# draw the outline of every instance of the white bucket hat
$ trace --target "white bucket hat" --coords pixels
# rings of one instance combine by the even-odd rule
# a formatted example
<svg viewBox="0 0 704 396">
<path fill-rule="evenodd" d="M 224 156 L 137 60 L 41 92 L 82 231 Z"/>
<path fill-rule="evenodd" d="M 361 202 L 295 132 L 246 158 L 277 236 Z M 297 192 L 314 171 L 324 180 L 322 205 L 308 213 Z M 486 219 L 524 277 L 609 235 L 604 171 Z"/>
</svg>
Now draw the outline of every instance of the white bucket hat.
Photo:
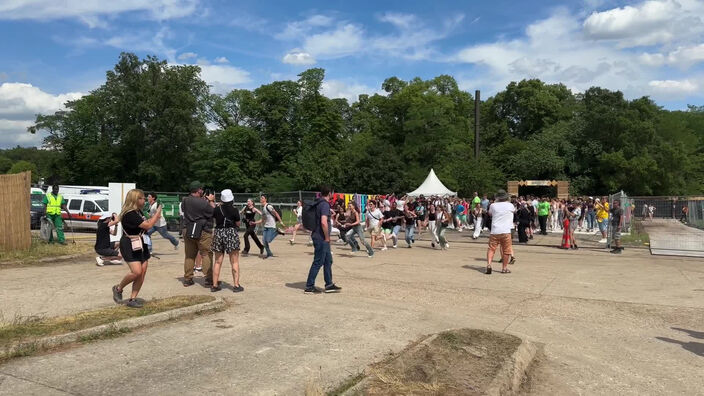
<svg viewBox="0 0 704 396">
<path fill-rule="evenodd" d="M 235 199 L 234 198 L 232 191 L 230 189 L 226 189 L 221 191 L 221 201 L 225 203 L 230 202 L 231 202 Z"/>
</svg>

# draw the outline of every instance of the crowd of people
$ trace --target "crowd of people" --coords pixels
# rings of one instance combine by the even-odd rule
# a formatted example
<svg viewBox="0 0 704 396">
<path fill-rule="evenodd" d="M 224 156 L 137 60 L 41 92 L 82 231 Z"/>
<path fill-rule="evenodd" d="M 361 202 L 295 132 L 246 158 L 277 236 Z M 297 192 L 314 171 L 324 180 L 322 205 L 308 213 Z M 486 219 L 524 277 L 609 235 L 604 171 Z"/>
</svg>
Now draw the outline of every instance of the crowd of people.
<svg viewBox="0 0 704 396">
<path fill-rule="evenodd" d="M 322 186 L 319 199 L 305 205 L 300 200 L 294 210 L 296 224 L 292 226 L 291 244 L 295 243 L 296 233 L 304 229 L 310 233 L 309 244 L 313 246 L 314 256 L 304 293 L 338 292 L 342 289 L 333 282 L 331 236 L 338 235 L 338 243 L 349 245 L 353 254 L 364 248 L 368 257 L 373 258 L 376 249 L 399 248 L 400 231 L 404 231 L 405 248 L 413 248 L 417 236 L 428 233 L 431 248 L 446 249 L 450 246 L 445 235 L 448 229 L 472 231 L 471 239 L 478 239 L 486 230 L 489 237 L 486 274 L 492 274 L 491 265 L 497 249 L 501 251 L 502 273 L 511 273 L 508 265 L 514 263 L 513 240 L 517 233 L 518 243 L 527 243 L 536 234 L 547 235 L 548 231 L 563 232 L 561 249 L 579 249 L 573 233 L 577 230 L 600 233 L 606 243 L 607 230 L 611 230 L 613 243 L 611 253 L 621 254 L 620 236 L 624 214 L 617 199 L 611 209 L 606 198 L 549 199 L 530 196 L 511 197 L 501 189 L 490 199 L 475 192 L 471 199 L 430 196 L 413 197 L 390 195 L 369 200 L 363 209 L 354 201 L 333 200 L 332 189 Z M 286 228 L 280 213 L 267 200 L 266 194 L 260 196 L 261 211 L 250 199 L 243 208 L 235 208 L 233 192 L 228 189 L 221 191 L 219 203 L 212 192 L 205 192 L 200 182 L 190 184 L 190 195 L 182 200 L 182 236 L 185 249 L 183 287 L 193 286 L 195 270 L 200 269 L 204 276 L 204 285 L 214 292 L 221 291 L 220 272 L 226 255 L 229 259 L 232 270 L 234 292 L 241 292 L 239 261 L 240 247 L 239 229 L 242 222 L 245 230 L 243 256 L 250 254 L 250 238 L 259 249 L 259 255 L 263 260 L 274 256 L 271 245 L 275 238 L 285 233 L 277 225 Z M 159 232 L 177 248 L 180 243 L 165 231 L 161 210 L 154 193 L 149 194 L 148 216 L 143 213 L 145 197 L 143 191 L 135 189 L 128 192 L 121 213 L 100 220 L 95 250 L 99 252 L 98 262 L 125 259 L 130 271 L 113 289 L 114 302 L 123 303 L 123 288 L 132 283 L 132 292 L 125 305 L 132 307 L 142 306 L 136 298 L 143 283 L 152 249 L 149 235 Z M 109 235 L 119 221 L 122 225 L 123 233 L 118 244 L 109 246 Z M 324 273 L 325 289 L 315 288 L 315 280 L 321 267 Z M 257 225 L 263 226 L 262 241 L 256 236 Z M 303 219 L 307 214 L 311 216 L 307 227 Z"/>
</svg>

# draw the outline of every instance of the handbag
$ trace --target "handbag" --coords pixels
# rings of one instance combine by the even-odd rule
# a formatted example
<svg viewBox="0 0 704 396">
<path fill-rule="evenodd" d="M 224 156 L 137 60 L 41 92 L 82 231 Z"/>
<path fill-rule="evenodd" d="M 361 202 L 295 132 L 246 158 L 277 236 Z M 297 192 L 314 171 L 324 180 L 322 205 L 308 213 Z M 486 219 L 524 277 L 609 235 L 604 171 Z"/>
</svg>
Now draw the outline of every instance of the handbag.
<svg viewBox="0 0 704 396">
<path fill-rule="evenodd" d="M 191 239 L 200 239 L 202 234 L 203 228 L 203 224 L 198 222 L 193 222 L 195 223 L 189 223 L 187 226 L 186 232 L 186 236 Z"/>
<path fill-rule="evenodd" d="M 139 252 L 143 250 L 143 246 L 142 237 L 143 232 L 141 232 L 137 235 L 130 235 L 123 231 L 124 235 L 126 236 L 130 239 L 132 251 L 137 252 Z"/>
</svg>

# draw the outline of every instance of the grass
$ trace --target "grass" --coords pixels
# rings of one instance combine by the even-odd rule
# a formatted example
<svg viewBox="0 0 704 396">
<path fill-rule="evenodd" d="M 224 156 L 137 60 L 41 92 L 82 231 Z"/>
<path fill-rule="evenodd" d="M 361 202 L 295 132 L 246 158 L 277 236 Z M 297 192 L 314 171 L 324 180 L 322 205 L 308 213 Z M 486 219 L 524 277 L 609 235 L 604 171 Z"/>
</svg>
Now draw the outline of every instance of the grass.
<svg viewBox="0 0 704 396">
<path fill-rule="evenodd" d="M 143 316 L 207 302 L 214 301 L 214 296 L 175 296 L 162 299 L 157 299 L 146 302 L 142 308 L 135 309 L 124 306 L 117 306 L 82 312 L 71 315 L 51 318 L 31 317 L 17 317 L 10 323 L 0 327 L 0 347 L 6 347 L 21 342 L 29 342 L 44 337 L 68 333 L 105 324 L 109 324 L 124 319 Z M 125 329 L 112 328 L 108 331 L 94 336 L 86 336 L 84 342 L 102 338 L 110 337 L 124 333 Z"/>
<path fill-rule="evenodd" d="M 351 388 L 356 385 L 365 378 L 364 372 L 359 373 L 351 376 L 341 383 L 334 389 L 326 393 L 327 396 L 338 396 L 342 395 Z"/>
<path fill-rule="evenodd" d="M 622 235 L 621 242 L 623 244 L 637 246 L 649 245 L 649 235 L 645 231 L 640 220 L 635 220 L 632 227 L 629 235 Z"/>
<path fill-rule="evenodd" d="M 28 250 L 9 251 L 4 251 L 0 250 L 0 267 L 8 265 L 24 265 L 36 263 L 39 259 L 72 255 L 78 255 L 87 254 L 93 252 L 93 243 L 78 242 L 74 244 L 67 240 L 68 245 L 53 244 L 49 244 L 37 238 L 33 237 L 31 245 Z"/>
</svg>

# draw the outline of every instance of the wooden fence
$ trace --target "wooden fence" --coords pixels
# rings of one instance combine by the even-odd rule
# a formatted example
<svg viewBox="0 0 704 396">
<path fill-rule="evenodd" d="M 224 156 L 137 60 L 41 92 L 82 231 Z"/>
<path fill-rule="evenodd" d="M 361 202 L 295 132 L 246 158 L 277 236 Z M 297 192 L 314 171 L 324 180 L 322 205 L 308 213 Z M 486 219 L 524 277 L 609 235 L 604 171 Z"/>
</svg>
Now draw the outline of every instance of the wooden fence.
<svg viewBox="0 0 704 396">
<path fill-rule="evenodd" d="M 0 175 L 0 210 L 2 213 L 0 216 L 0 250 L 10 251 L 15 250 L 25 250 L 30 248 L 31 243 L 30 220 L 30 191 L 31 171 L 16 174 Z"/>
</svg>

